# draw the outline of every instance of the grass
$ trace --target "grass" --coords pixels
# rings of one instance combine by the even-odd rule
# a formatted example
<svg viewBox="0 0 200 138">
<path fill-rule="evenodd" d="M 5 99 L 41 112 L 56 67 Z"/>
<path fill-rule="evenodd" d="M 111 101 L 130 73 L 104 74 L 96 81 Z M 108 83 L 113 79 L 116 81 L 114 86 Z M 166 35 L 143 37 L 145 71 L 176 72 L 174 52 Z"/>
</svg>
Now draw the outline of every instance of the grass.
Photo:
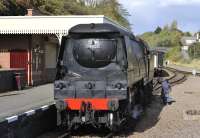
<svg viewBox="0 0 200 138">
<path fill-rule="evenodd" d="M 178 45 L 177 47 L 170 48 L 172 49 L 165 55 L 165 59 L 166 59 L 170 60 L 170 62 L 176 65 L 183 66 L 191 68 L 196 68 L 194 69 L 200 70 L 200 58 L 190 59 L 188 60 L 183 58 L 181 53 L 181 49 Z"/>
<path fill-rule="evenodd" d="M 195 59 L 191 60 L 186 60 L 188 61 L 182 60 L 174 62 L 172 63 L 174 64 L 187 67 L 194 68 L 198 70 L 200 70 L 200 59 Z"/>
</svg>

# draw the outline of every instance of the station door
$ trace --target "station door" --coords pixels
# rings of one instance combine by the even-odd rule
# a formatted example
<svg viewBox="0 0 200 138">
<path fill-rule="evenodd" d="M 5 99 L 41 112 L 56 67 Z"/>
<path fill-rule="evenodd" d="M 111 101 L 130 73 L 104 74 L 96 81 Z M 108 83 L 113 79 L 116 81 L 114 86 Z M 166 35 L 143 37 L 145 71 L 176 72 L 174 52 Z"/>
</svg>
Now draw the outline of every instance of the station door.
<svg viewBox="0 0 200 138">
<path fill-rule="evenodd" d="M 25 69 L 26 74 L 25 75 L 25 80 L 27 83 L 28 77 L 28 53 L 25 49 L 24 51 L 11 51 L 10 54 L 10 68 L 16 68 Z"/>
</svg>

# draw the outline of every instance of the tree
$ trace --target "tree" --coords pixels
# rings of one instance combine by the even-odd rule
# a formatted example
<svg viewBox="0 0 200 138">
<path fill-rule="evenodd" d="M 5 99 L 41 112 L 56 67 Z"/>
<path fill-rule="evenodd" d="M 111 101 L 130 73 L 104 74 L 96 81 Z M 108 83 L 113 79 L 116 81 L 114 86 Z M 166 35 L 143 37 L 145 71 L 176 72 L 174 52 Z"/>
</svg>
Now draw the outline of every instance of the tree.
<svg viewBox="0 0 200 138">
<path fill-rule="evenodd" d="M 162 30 L 162 28 L 158 26 L 154 32 L 155 34 L 159 34 Z"/>
<path fill-rule="evenodd" d="M 26 7 L 25 6 L 20 4 L 19 2 L 18 4 L 18 0 L 1 0 L 0 3 L 1 6 L 0 7 L 2 7 L 4 8 L 1 8 L 0 13 L 1 16 L 12 16 L 10 15 L 14 16 L 21 15 L 25 15 L 26 11 Z"/>
<path fill-rule="evenodd" d="M 129 14 L 125 8 L 123 8 L 123 6 L 116 0 L 102 0 L 102 2 L 95 8 L 93 13 L 100 14 L 102 14 L 114 20 L 119 22 L 122 25 L 126 27 L 130 28 L 130 24 L 128 20 L 127 21 L 127 16 L 129 16 Z"/>
<path fill-rule="evenodd" d="M 159 47 L 171 47 L 172 43 L 170 39 L 168 38 L 165 39 L 160 41 L 157 43 L 158 48 Z"/>
<path fill-rule="evenodd" d="M 199 58 L 200 58 L 200 42 L 196 42 L 198 43 L 195 43 L 189 47 L 189 55 L 192 59 Z"/>
<path fill-rule="evenodd" d="M 185 36 L 191 36 L 193 35 L 189 32 L 185 32 L 184 35 Z"/>
<path fill-rule="evenodd" d="M 171 24 L 170 29 L 173 30 L 177 30 L 178 28 L 178 24 L 176 20 L 174 20 Z"/>
<path fill-rule="evenodd" d="M 155 30 L 154 32 L 148 32 L 141 35 L 141 36 L 144 40 L 148 42 L 148 44 L 152 47 L 158 47 L 156 46 L 163 47 L 178 47 L 176 46 L 180 47 L 181 46 L 180 41 L 180 40 L 183 35 L 182 31 L 181 31 L 177 29 L 175 29 L 176 28 L 178 28 L 177 23 L 175 20 L 170 26 L 170 27 L 167 25 L 166 24 L 162 30 L 161 27 L 158 26 Z M 170 28 L 174 28 L 174 29 L 172 29 Z"/>
<path fill-rule="evenodd" d="M 163 28 L 163 30 L 168 31 L 169 29 L 169 25 L 167 23 Z"/>
</svg>

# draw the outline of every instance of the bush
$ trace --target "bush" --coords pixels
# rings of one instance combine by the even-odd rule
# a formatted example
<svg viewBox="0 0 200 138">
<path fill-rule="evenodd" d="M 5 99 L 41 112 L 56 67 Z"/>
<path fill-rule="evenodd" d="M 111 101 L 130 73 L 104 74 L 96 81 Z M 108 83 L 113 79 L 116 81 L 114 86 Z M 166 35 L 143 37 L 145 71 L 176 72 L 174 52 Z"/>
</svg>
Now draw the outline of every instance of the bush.
<svg viewBox="0 0 200 138">
<path fill-rule="evenodd" d="M 181 50 L 180 46 L 175 47 L 171 48 L 171 49 L 165 56 L 165 58 L 169 59 L 174 62 L 180 61 L 182 59 Z"/>
<path fill-rule="evenodd" d="M 189 64 L 193 61 L 190 59 L 181 58 L 180 61 L 180 63 L 185 64 Z"/>
<path fill-rule="evenodd" d="M 200 59 L 200 43 L 198 42 L 199 43 L 194 43 L 193 45 L 189 47 L 189 56 L 193 59 Z"/>
</svg>

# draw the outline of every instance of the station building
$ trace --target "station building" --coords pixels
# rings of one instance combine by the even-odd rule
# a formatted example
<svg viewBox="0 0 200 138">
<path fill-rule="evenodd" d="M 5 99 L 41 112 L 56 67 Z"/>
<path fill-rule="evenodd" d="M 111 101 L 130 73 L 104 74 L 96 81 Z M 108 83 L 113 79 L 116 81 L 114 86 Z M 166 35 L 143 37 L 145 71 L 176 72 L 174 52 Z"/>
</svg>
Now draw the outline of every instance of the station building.
<svg viewBox="0 0 200 138">
<path fill-rule="evenodd" d="M 101 23 L 108 23 L 116 25 L 124 28 L 110 19 L 102 15 L 92 15 L 88 16 L 1 16 L 0 19 L 0 66 L 5 69 L 9 69 L 20 68 L 25 70 L 25 78 L 27 85 L 38 85 L 50 82 L 54 80 L 56 72 L 56 64 L 57 56 L 62 37 L 67 35 L 70 28 L 78 24 Z"/>
</svg>

